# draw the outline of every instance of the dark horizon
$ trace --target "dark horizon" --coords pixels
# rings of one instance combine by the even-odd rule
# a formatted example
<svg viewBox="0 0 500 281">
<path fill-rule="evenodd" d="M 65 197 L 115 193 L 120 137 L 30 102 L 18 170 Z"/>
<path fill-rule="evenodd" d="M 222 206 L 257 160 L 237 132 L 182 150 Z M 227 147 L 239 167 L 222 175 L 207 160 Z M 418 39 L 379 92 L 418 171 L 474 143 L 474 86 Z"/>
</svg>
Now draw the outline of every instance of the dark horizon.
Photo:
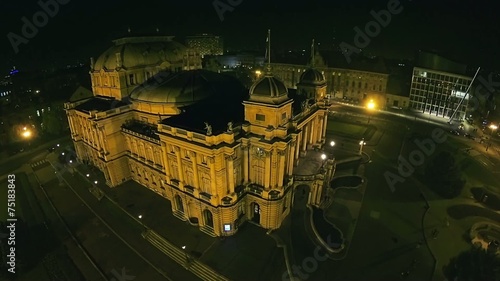
<svg viewBox="0 0 500 281">
<path fill-rule="evenodd" d="M 3 39 L 0 45 L 1 60 L 0 71 L 5 73 L 14 65 L 21 69 L 59 67 L 71 63 L 88 63 L 90 57 L 97 57 L 112 45 L 112 40 L 128 35 L 132 36 L 146 33 L 155 34 L 157 27 L 162 35 L 174 35 L 178 39 L 188 35 L 211 33 L 224 37 L 225 49 L 243 49 L 264 50 L 266 29 L 272 29 L 273 50 L 308 49 L 313 38 L 326 49 L 343 42 L 353 45 L 354 27 L 364 28 L 373 18 L 369 11 L 385 9 L 390 1 L 354 1 L 350 3 L 335 3 L 322 0 L 289 2 L 278 0 L 270 2 L 242 0 L 233 10 L 224 12 L 222 22 L 214 6 L 215 2 L 194 0 L 181 2 L 145 0 L 140 7 L 132 1 L 109 1 L 102 3 L 97 1 L 75 2 L 67 0 L 67 4 L 59 4 L 59 11 L 46 22 L 26 44 L 18 44 L 19 51 L 16 55 L 8 37 L 9 31 L 21 36 L 22 16 L 31 20 L 34 14 L 42 9 L 36 1 L 26 5 L 13 2 L 3 4 L 2 11 L 8 11 L 3 17 L 8 24 L 2 27 Z M 428 1 L 401 1 L 402 13 L 392 16 L 391 22 L 373 38 L 363 52 L 388 58 L 412 58 L 417 49 L 433 50 L 466 64 L 498 69 L 500 64 L 492 59 L 499 44 L 498 40 L 500 32 L 492 9 L 478 2 L 466 1 L 461 2 L 443 1 L 436 3 Z M 227 1 L 219 0 L 221 4 Z"/>
</svg>

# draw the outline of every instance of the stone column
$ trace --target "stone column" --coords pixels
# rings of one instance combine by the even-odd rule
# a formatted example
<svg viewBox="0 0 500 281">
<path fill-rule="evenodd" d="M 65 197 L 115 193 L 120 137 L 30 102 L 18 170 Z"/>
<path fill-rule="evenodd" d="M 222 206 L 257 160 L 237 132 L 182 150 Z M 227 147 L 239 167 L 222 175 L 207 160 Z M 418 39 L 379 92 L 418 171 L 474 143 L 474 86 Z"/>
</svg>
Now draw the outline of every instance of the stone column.
<svg viewBox="0 0 500 281">
<path fill-rule="evenodd" d="M 235 159 L 234 155 L 226 155 L 225 159 L 227 163 L 227 171 L 226 175 L 228 179 L 229 191 L 230 194 L 235 192 L 234 191 L 235 184 L 234 181 L 234 159 Z"/>
<path fill-rule="evenodd" d="M 168 151 L 166 143 L 162 142 L 163 166 L 165 170 L 165 174 L 167 179 L 168 184 L 171 176 L 169 163 L 168 159 L 168 155 L 167 151 Z"/>
<path fill-rule="evenodd" d="M 192 162 L 193 175 L 194 179 L 194 184 L 196 188 L 201 189 L 201 187 L 199 184 L 199 178 L 197 164 L 197 156 L 195 152 L 191 152 L 190 155 Z"/>
<path fill-rule="evenodd" d="M 327 125 L 328 117 L 328 113 L 325 113 L 324 117 L 323 128 L 323 138 L 326 138 Z M 325 141 L 326 143 L 326 140 Z"/>
<path fill-rule="evenodd" d="M 244 145 L 243 147 L 242 145 L 243 153 L 243 160 L 242 158 L 243 163 L 244 183 L 247 183 L 249 180 L 249 146 Z"/>
<path fill-rule="evenodd" d="M 302 150 L 304 153 L 307 149 L 307 143 L 309 128 L 308 129 L 309 125 L 308 127 L 309 124 L 307 124 L 302 128 L 304 129 L 302 133 L 302 139 L 303 141 Z"/>
<path fill-rule="evenodd" d="M 319 124 L 316 129 L 317 132 L 317 136 L 316 143 L 320 143 L 322 140 L 324 136 L 323 135 L 323 119 L 319 117 L 318 118 Z"/>
<path fill-rule="evenodd" d="M 184 178 L 183 174 L 182 163 L 180 149 L 179 147 L 175 146 L 174 148 L 177 160 L 178 170 L 179 177 L 179 181 L 184 185 Z"/>
<path fill-rule="evenodd" d="M 210 172 L 211 184 L 211 188 L 212 196 L 217 196 L 216 181 L 215 161 L 216 160 L 212 157 L 210 157 L 209 160 Z"/>
<path fill-rule="evenodd" d="M 290 145 L 289 163 L 288 166 L 288 175 L 292 175 L 293 174 L 293 170 L 295 157 L 295 148 L 296 142 L 294 141 L 292 141 Z"/>
<path fill-rule="evenodd" d="M 283 186 L 284 174 L 287 167 L 285 165 L 285 156 L 286 150 L 279 150 L 278 153 L 279 157 L 278 174 L 278 181 L 277 185 L 280 187 Z"/>
<path fill-rule="evenodd" d="M 295 166 L 296 161 L 295 163 L 296 158 L 297 159 L 299 159 L 300 153 L 300 149 L 302 138 L 302 133 L 299 133 L 297 139 L 296 143 L 295 144 L 296 148 L 295 146 L 295 153 L 293 162 Z"/>
<path fill-rule="evenodd" d="M 271 165 L 271 156 L 272 151 L 266 151 L 265 154 L 265 183 L 264 181 L 265 188 L 269 188 L 270 186 Z"/>
<path fill-rule="evenodd" d="M 316 127 L 315 129 L 316 123 L 316 119 L 314 119 L 310 122 L 309 123 L 310 128 L 309 133 L 310 131 L 309 140 L 309 144 L 313 144 L 315 143 L 315 139 L 314 139 L 316 131 Z"/>
<path fill-rule="evenodd" d="M 72 114 L 70 114 L 68 113 L 67 115 L 72 134 L 74 135 L 75 134 L 79 134 L 79 133 L 76 129 L 73 118 Z"/>
</svg>

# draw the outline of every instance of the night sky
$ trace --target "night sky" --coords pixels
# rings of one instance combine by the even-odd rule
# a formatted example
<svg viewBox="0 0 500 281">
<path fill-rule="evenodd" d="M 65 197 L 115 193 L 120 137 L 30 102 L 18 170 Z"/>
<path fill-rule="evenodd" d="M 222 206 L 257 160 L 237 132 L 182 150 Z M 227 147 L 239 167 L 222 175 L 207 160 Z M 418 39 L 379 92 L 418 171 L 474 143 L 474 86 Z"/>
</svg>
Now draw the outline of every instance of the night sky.
<svg viewBox="0 0 500 281">
<path fill-rule="evenodd" d="M 22 1 L 3 1 L 0 7 L 2 22 L 0 30 L 3 37 L 0 41 L 0 72 L 5 73 L 13 64 L 22 69 L 57 67 L 82 61 L 87 64 L 91 56 L 96 57 L 112 44 L 112 40 L 126 35 L 129 27 L 132 31 L 131 35 L 152 34 L 158 27 L 161 35 L 174 35 L 179 38 L 188 35 L 200 33 L 212 33 L 224 36 L 225 47 L 233 50 L 244 49 L 264 49 L 267 28 L 272 28 L 273 49 L 279 50 L 296 49 L 309 49 L 312 37 L 325 48 L 343 42 L 353 44 L 355 26 L 362 28 L 373 19 L 369 11 L 385 9 L 389 1 L 373 0 L 368 1 L 354 0 L 335 1 L 317 0 L 292 1 L 280 0 L 232 0 L 233 3 L 242 2 L 231 11 L 224 13 L 224 21 L 220 20 L 211 0 L 164 0 L 160 1 L 146 0 L 137 1 L 119 0 L 65 0 L 67 4 L 60 4 L 58 13 L 47 22 L 28 43 L 19 45 L 19 52 L 15 54 L 7 35 L 10 31 L 21 36 L 22 16 L 32 20 L 34 14 L 42 9 L 36 1 Z M 434 50 L 471 65 L 500 69 L 497 53 L 499 48 L 500 28 L 496 18 L 494 2 L 481 0 L 435 1 L 401 0 L 403 12 L 393 16 L 388 26 L 382 29 L 379 35 L 374 37 L 363 52 L 393 58 L 411 58 L 417 49 Z M 218 0 L 228 4 L 231 0 Z"/>
</svg>

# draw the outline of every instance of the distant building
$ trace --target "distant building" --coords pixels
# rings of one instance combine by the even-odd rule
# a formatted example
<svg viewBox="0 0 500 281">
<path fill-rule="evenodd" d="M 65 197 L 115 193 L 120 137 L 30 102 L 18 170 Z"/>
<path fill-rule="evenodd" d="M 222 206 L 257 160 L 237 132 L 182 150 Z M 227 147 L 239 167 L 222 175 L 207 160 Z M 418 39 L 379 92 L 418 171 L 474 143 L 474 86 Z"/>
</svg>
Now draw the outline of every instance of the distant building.
<svg viewBox="0 0 500 281">
<path fill-rule="evenodd" d="M 201 35 L 189 36 L 186 37 L 186 47 L 194 49 L 198 51 L 202 57 L 209 55 L 223 55 L 224 52 L 223 47 L 223 37 L 217 36 L 210 34 L 199 34 Z"/>
<path fill-rule="evenodd" d="M 245 67 L 249 68 L 262 67 L 265 60 L 264 56 L 247 53 L 243 53 L 239 54 L 227 54 L 219 56 L 209 56 L 204 58 L 204 68 L 217 72 L 222 72 L 226 70 L 238 67 Z"/>
<path fill-rule="evenodd" d="M 382 60 L 366 58 L 358 59 L 350 64 L 346 63 L 344 58 L 340 53 L 330 52 L 315 52 L 315 68 L 326 78 L 326 97 L 333 99 L 342 99 L 358 103 L 363 103 L 368 100 L 375 99 L 385 101 L 385 97 L 389 75 Z M 273 71 L 285 84 L 289 88 L 296 88 L 300 78 L 308 67 L 309 62 L 303 59 L 284 56 L 278 60 L 282 63 L 273 63 Z"/>
<path fill-rule="evenodd" d="M 438 117 L 449 118 L 454 114 L 453 119 L 458 120 L 464 120 L 470 95 L 465 95 L 466 91 L 472 80 L 472 78 L 464 75 L 467 68 L 437 55 L 421 52 L 417 61 L 418 66 L 413 68 L 412 81 L 410 91 L 410 108 L 423 113 L 433 114 Z M 444 70 L 455 71 L 454 73 L 448 72 Z"/>
</svg>

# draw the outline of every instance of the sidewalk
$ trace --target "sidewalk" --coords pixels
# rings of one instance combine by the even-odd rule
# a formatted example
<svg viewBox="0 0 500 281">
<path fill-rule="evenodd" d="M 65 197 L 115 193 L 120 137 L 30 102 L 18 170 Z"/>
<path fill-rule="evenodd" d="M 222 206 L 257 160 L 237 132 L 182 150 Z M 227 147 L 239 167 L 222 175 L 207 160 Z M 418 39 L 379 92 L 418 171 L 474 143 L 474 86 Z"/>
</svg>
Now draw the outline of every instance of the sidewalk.
<svg viewBox="0 0 500 281">
<path fill-rule="evenodd" d="M 139 184 L 132 181 L 126 182 L 115 188 L 106 187 L 102 173 L 95 170 L 91 171 L 86 165 L 80 164 L 77 169 L 81 175 L 90 174 L 89 181 L 97 180 L 99 188 L 125 212 L 136 218 L 142 214 L 142 223 L 148 228 L 153 230 L 166 240 L 180 249 L 184 246 L 188 254 L 217 271 L 221 274 L 233 280 L 265 280 L 272 276 L 278 278 L 272 274 L 282 273 L 285 268 L 285 262 L 282 249 L 277 247 L 275 240 L 270 236 L 266 234 L 266 230 L 250 223 L 241 226 L 237 234 L 233 236 L 222 238 L 211 237 L 201 232 L 197 226 L 193 226 L 187 222 L 181 221 L 172 214 L 171 202 Z"/>
</svg>

